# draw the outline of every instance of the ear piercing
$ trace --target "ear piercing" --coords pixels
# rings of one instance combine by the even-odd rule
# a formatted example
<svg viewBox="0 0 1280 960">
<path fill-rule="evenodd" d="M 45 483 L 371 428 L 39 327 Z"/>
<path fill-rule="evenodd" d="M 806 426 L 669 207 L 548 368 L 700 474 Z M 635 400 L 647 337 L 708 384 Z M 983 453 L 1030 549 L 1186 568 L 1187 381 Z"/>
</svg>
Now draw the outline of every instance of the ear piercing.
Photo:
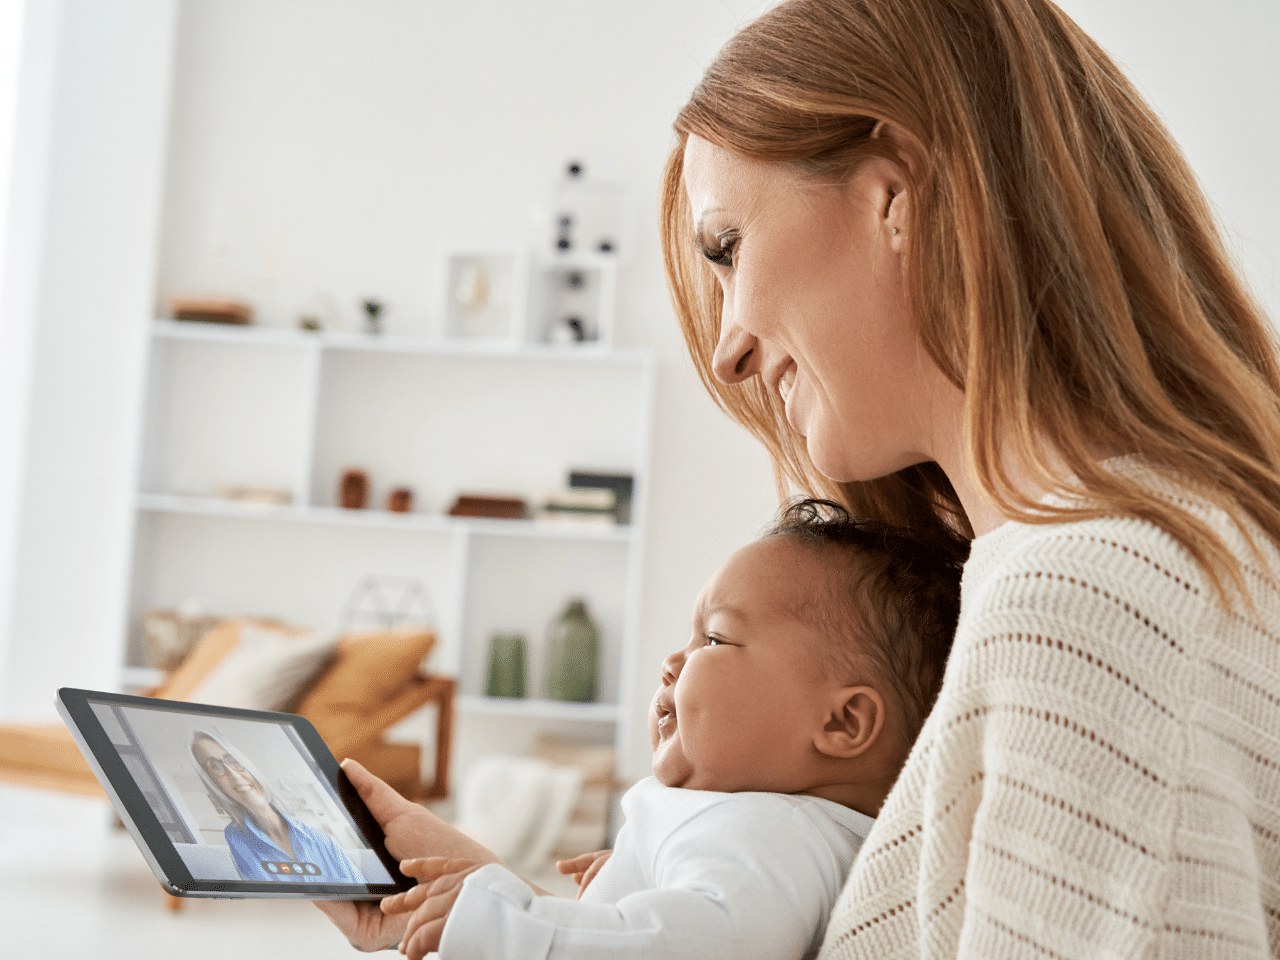
<svg viewBox="0 0 1280 960">
<path fill-rule="evenodd" d="M 896 236 L 899 232 L 898 228 L 894 227 L 896 228 L 891 228 L 891 234 Z"/>
</svg>

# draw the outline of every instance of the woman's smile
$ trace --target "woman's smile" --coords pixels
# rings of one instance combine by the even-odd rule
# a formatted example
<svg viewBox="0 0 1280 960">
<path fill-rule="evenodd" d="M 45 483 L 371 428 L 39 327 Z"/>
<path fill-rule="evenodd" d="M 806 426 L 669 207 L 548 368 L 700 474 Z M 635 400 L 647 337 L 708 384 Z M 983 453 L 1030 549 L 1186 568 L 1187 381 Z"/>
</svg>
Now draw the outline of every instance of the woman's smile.
<svg viewBox="0 0 1280 960">
<path fill-rule="evenodd" d="M 780 397 L 786 402 L 796 379 L 796 368 L 794 364 L 786 370 L 778 383 L 777 391 Z"/>
</svg>

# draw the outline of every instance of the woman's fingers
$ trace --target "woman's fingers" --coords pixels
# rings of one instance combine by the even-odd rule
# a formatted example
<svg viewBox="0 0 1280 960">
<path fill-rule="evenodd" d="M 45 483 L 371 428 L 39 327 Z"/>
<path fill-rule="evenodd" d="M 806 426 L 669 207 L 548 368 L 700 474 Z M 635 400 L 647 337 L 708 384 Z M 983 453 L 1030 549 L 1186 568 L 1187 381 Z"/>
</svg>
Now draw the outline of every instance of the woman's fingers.
<svg viewBox="0 0 1280 960">
<path fill-rule="evenodd" d="M 363 774 L 391 793 L 392 797 L 381 809 L 393 813 L 393 819 L 384 824 L 376 810 L 375 816 L 383 826 L 386 835 L 388 851 L 399 859 L 444 857 L 459 858 L 481 863 L 500 862 L 499 858 L 481 844 L 422 807 L 400 797 L 387 785 L 361 770 Z M 359 788 L 357 780 L 353 776 L 352 781 Z M 368 781 L 360 781 L 371 787 Z"/>
<path fill-rule="evenodd" d="M 354 759 L 346 758 L 340 765 L 343 771 L 356 789 L 359 795 L 380 825 L 384 826 L 396 816 L 405 812 L 407 808 L 415 810 L 420 808 L 402 796 L 386 783 L 368 771 Z"/>
</svg>

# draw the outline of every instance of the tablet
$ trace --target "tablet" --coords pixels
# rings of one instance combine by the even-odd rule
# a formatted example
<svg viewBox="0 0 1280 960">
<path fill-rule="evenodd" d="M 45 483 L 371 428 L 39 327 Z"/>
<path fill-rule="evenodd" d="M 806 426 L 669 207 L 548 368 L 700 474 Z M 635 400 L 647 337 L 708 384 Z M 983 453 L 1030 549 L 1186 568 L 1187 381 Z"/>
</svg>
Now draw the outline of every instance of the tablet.
<svg viewBox="0 0 1280 960">
<path fill-rule="evenodd" d="M 106 793 L 163 887 L 175 896 L 236 898 L 375 899 L 409 889 L 416 883 L 399 872 L 397 862 L 385 849 L 383 833 L 311 723 L 301 716 L 221 707 L 77 689 L 59 689 L 56 706 Z"/>
</svg>

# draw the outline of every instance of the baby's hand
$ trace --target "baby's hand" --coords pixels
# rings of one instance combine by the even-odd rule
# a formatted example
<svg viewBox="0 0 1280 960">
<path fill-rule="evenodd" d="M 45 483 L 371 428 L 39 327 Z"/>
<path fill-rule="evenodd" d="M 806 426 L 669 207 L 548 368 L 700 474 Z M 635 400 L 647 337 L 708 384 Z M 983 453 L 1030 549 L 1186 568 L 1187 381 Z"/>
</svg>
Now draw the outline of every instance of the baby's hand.
<svg viewBox="0 0 1280 960">
<path fill-rule="evenodd" d="M 400 952 L 413 960 L 419 960 L 438 948 L 447 918 L 460 893 L 464 879 L 486 863 L 463 858 L 430 857 L 402 861 L 400 868 L 402 873 L 418 880 L 418 885 L 411 890 L 385 898 L 380 902 L 384 914 L 393 915 L 413 912 L 400 945 Z"/>
<path fill-rule="evenodd" d="M 589 884 L 612 854 L 612 850 L 602 850 L 585 854 L 571 859 L 556 862 L 556 869 L 563 875 L 571 875 L 573 879 L 579 886 L 578 895 L 579 900 Z"/>
</svg>

